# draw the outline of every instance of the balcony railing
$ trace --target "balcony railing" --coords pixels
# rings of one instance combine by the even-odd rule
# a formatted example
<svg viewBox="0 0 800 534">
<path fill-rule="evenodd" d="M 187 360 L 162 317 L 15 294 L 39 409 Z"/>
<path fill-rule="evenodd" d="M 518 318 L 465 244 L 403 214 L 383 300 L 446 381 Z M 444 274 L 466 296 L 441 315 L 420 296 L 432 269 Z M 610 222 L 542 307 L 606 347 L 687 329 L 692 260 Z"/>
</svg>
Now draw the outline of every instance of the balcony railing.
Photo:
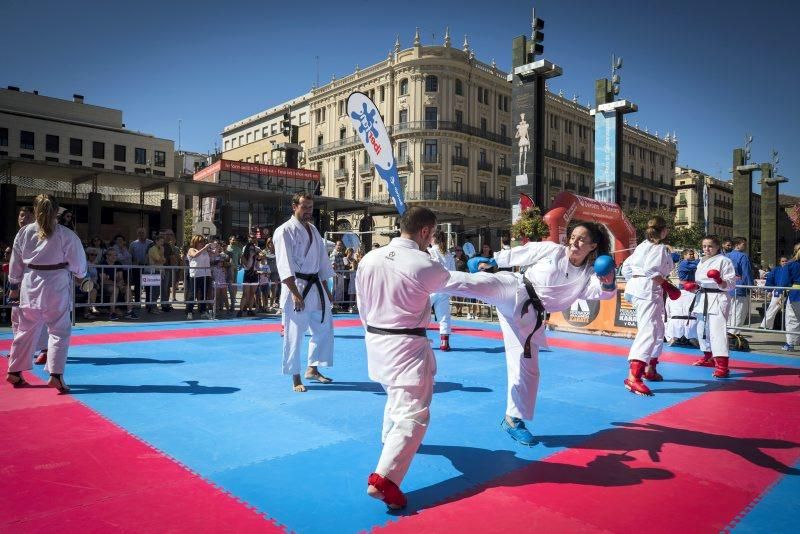
<svg viewBox="0 0 800 534">
<path fill-rule="evenodd" d="M 422 120 L 395 124 L 388 128 L 390 134 L 395 135 L 410 132 L 428 130 L 450 131 L 463 133 L 501 144 L 511 146 L 511 139 L 510 137 L 487 131 L 461 122 L 435 120 Z"/>
<path fill-rule="evenodd" d="M 581 167 L 588 169 L 594 169 L 594 163 L 590 161 L 572 156 L 548 149 L 544 149 L 544 156 L 562 161 Z"/>
<path fill-rule="evenodd" d="M 437 164 L 440 163 L 440 158 L 439 154 L 423 154 L 423 163 L 433 164 Z"/>
<path fill-rule="evenodd" d="M 576 189 L 577 185 L 577 183 L 575 182 L 566 182 L 565 187 L 565 189 L 574 191 Z"/>
<path fill-rule="evenodd" d="M 685 199 L 680 199 L 676 201 L 674 205 L 677 207 L 683 207 L 687 206 L 687 200 Z"/>
<path fill-rule="evenodd" d="M 409 169 L 412 165 L 412 160 L 406 155 L 397 158 L 397 167 L 400 168 L 409 167 Z"/>
<path fill-rule="evenodd" d="M 485 161 L 479 161 L 478 160 L 477 167 L 479 171 L 483 171 L 492 172 L 494 166 L 490 163 Z"/>
<path fill-rule="evenodd" d="M 452 165 L 462 166 L 464 167 L 468 167 L 469 158 L 464 156 L 459 156 L 455 155 L 453 156 L 452 157 Z"/>
<path fill-rule="evenodd" d="M 499 166 L 497 171 L 498 175 L 505 176 L 511 176 L 511 172 L 512 172 L 511 168 L 506 166 Z"/>
<path fill-rule="evenodd" d="M 348 172 L 346 168 L 342 168 L 340 169 L 335 169 L 334 172 L 334 176 L 336 179 L 347 178 L 348 176 Z"/>
<path fill-rule="evenodd" d="M 510 201 L 506 199 L 494 198 L 473 194 L 465 194 L 460 192 L 440 191 L 408 191 L 404 193 L 404 201 L 445 201 L 460 202 L 497 208 L 510 209 Z M 373 203 L 385 204 L 392 203 L 387 193 L 380 195 L 373 195 L 366 200 Z"/>
<path fill-rule="evenodd" d="M 629 199 L 631 205 L 636 205 L 638 202 L 638 198 L 636 197 L 631 196 Z"/>
<path fill-rule="evenodd" d="M 358 168 L 360 174 L 364 175 L 365 174 L 370 174 L 373 172 L 374 168 L 373 164 L 369 163 L 365 164 L 360 164 Z"/>
<path fill-rule="evenodd" d="M 589 194 L 591 191 L 590 187 L 581 185 L 582 186 L 579 186 L 578 190 L 580 194 Z"/>
<path fill-rule="evenodd" d="M 550 185 L 553 186 L 559 187 L 562 185 L 562 181 L 559 179 L 555 178 L 551 178 L 550 181 Z"/>
<path fill-rule="evenodd" d="M 678 224 L 688 224 L 688 219 L 685 217 L 679 217 L 675 219 L 675 223 Z"/>
<path fill-rule="evenodd" d="M 675 189 L 675 185 L 668 183 L 662 183 L 658 181 L 653 180 L 627 172 L 623 171 L 622 173 L 622 177 L 625 182 L 629 184 L 632 183 L 638 183 L 670 191 L 674 193 Z"/>
<path fill-rule="evenodd" d="M 355 135 L 311 148 L 307 151 L 310 158 L 323 152 L 339 148 L 343 148 L 355 144 L 361 144 L 360 136 Z"/>
</svg>

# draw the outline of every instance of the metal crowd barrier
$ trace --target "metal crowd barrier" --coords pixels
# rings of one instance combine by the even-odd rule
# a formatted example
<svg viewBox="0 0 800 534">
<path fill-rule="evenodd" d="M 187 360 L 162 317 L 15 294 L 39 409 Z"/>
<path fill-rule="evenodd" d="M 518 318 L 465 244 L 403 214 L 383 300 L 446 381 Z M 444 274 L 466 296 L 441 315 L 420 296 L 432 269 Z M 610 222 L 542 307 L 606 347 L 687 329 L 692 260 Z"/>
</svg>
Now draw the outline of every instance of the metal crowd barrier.
<svg viewBox="0 0 800 534">
<path fill-rule="evenodd" d="M 728 331 L 734 333 L 739 331 L 778 334 L 800 334 L 800 328 L 787 328 L 787 314 L 788 294 L 790 290 L 800 291 L 800 287 L 796 288 L 775 286 L 767 286 L 755 285 L 751 286 L 737 285 L 736 289 L 748 290 L 745 296 L 731 297 L 731 306 L 728 324 Z M 766 320 L 771 304 L 774 306 L 773 311 L 781 316 L 780 329 L 767 328 Z M 800 320 L 800 300 L 795 306 L 791 306 L 793 314 Z M 736 324 L 736 317 L 744 306 L 744 321 L 740 324 Z M 757 320 L 754 327 L 754 309 Z M 778 291 L 779 295 L 774 297 L 774 291 Z M 773 304 L 773 298 L 778 300 Z M 758 314 L 759 308 L 763 312 Z"/>
</svg>

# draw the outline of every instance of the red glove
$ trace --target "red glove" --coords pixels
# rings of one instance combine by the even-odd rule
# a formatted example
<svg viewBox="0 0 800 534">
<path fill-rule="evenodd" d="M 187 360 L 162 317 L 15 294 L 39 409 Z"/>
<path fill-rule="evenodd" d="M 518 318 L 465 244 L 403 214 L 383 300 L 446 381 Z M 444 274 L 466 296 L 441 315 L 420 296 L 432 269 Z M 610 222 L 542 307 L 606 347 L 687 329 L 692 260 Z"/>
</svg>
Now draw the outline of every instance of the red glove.
<svg viewBox="0 0 800 534">
<path fill-rule="evenodd" d="M 719 271 L 715 269 L 711 269 L 707 272 L 707 276 L 713 280 L 718 284 L 721 285 L 723 282 L 721 275 Z"/>
<path fill-rule="evenodd" d="M 683 283 L 683 289 L 690 292 L 695 292 L 698 288 L 699 290 L 699 286 L 696 282 L 690 281 L 688 281 Z"/>
<path fill-rule="evenodd" d="M 668 281 L 664 280 L 661 285 L 662 288 L 665 292 L 670 300 L 677 300 L 681 297 L 681 293 L 679 289 Z"/>
</svg>

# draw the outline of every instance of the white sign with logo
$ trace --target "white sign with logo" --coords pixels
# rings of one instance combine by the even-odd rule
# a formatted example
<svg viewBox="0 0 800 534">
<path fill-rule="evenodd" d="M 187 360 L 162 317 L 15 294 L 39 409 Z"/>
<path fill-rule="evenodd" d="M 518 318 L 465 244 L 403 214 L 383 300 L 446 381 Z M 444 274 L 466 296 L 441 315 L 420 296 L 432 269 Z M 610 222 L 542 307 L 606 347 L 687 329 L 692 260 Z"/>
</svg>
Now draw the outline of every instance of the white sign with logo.
<svg viewBox="0 0 800 534">
<path fill-rule="evenodd" d="M 161 283 L 161 274 L 141 274 L 141 286 L 146 287 L 159 287 Z"/>
</svg>

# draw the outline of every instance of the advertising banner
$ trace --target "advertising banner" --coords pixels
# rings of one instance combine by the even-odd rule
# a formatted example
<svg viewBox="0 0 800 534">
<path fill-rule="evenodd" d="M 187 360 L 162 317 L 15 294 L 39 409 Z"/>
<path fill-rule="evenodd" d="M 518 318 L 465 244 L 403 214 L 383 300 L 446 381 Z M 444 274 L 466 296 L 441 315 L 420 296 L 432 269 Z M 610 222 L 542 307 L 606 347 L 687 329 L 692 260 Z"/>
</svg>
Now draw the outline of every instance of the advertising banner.
<svg viewBox="0 0 800 534">
<path fill-rule="evenodd" d="M 617 281 L 618 291 L 615 299 L 598 301 L 579 300 L 572 305 L 570 309 L 563 312 L 552 313 L 548 321 L 548 325 L 558 330 L 577 331 L 587 331 L 621 337 L 634 337 L 637 330 L 635 311 L 630 303 L 626 302 L 623 296 L 625 285 L 625 281 Z"/>
<path fill-rule="evenodd" d="M 406 209 L 403 197 L 403 193 L 397 170 L 396 162 L 390 138 L 380 115 L 375 105 L 368 96 L 360 92 L 353 92 L 347 99 L 347 112 L 351 119 L 354 127 L 362 141 L 378 173 L 387 183 L 388 192 L 401 216 Z"/>
<path fill-rule="evenodd" d="M 141 274 L 141 286 L 146 287 L 156 287 L 160 286 L 161 282 L 161 274 Z"/>
<path fill-rule="evenodd" d="M 616 112 L 596 112 L 595 117 L 595 177 L 594 198 L 601 201 L 615 203 L 619 200 L 615 198 L 616 160 Z"/>
</svg>

